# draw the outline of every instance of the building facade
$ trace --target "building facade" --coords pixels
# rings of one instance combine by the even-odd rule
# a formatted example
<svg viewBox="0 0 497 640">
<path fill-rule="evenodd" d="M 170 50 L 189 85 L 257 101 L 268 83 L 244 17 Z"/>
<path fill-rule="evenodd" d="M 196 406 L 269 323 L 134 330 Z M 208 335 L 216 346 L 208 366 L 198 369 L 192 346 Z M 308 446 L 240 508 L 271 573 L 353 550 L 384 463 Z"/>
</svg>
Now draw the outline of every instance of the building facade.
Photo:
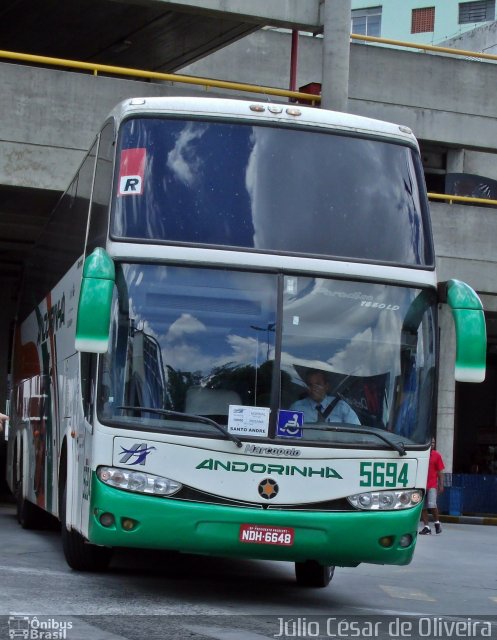
<svg viewBox="0 0 497 640">
<path fill-rule="evenodd" d="M 471 0 L 467 1 L 453 0 L 352 0 L 352 32 L 357 34 L 375 36 L 425 44 L 438 45 L 451 38 L 457 37 L 466 32 L 496 19 L 496 0 Z"/>
</svg>

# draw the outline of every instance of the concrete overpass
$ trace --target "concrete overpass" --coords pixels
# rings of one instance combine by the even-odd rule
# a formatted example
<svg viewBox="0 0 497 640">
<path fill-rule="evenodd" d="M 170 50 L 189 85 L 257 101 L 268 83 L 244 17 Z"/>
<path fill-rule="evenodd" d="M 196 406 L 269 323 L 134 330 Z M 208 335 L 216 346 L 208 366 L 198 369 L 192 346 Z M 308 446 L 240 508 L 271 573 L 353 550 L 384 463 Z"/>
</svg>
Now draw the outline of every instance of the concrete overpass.
<svg viewBox="0 0 497 640">
<path fill-rule="evenodd" d="M 322 24 L 320 13 L 320 0 L 273 0 L 269 3 L 265 0 L 133 0 L 80 0 L 74 3 L 58 0 L 42 3 L 31 0 L 3 0 L 0 12 L 0 38 L 2 49 L 42 55 L 165 71 L 174 71 L 268 24 L 311 31 L 319 29 Z"/>
</svg>

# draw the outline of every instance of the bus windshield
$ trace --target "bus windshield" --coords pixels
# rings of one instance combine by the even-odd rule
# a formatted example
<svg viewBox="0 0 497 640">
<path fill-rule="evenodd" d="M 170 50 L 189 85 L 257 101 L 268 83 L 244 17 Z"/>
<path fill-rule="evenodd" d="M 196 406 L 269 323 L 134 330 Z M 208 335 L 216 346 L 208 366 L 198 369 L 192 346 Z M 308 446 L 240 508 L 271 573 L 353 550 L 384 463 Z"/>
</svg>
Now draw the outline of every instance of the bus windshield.
<svg viewBox="0 0 497 640">
<path fill-rule="evenodd" d="M 123 123 L 120 131 L 111 233 L 113 238 L 255 249 L 260 251 L 332 257 L 367 262 L 416 266 L 433 266 L 434 261 L 422 178 L 418 155 L 408 146 L 379 139 L 339 134 L 321 129 L 289 128 L 229 122 L 156 118 L 132 118 Z"/>
<path fill-rule="evenodd" d="M 436 295 L 433 291 L 391 285 L 305 276 L 257 273 L 222 269 L 146 264 L 117 264 L 116 284 L 112 308 L 110 349 L 100 360 L 98 413 L 101 422 L 114 426 L 218 438 L 221 434 L 210 422 L 196 419 L 200 415 L 230 430 L 234 411 L 249 407 L 260 408 L 266 420 L 261 431 L 249 433 L 249 440 L 304 444 L 385 447 L 389 441 L 413 445 L 429 442 L 434 399 Z M 318 413 L 312 394 L 314 388 L 325 387 L 325 407 Z M 299 424 L 294 430 L 282 428 L 281 415 Z"/>
</svg>

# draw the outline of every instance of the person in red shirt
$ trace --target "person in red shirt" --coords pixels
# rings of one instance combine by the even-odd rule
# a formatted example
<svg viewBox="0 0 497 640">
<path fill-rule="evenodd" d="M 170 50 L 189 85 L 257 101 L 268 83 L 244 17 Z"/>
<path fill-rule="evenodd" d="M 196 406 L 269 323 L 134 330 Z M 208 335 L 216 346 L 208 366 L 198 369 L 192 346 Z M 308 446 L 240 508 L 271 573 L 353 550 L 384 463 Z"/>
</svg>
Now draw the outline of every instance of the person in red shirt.
<svg viewBox="0 0 497 640">
<path fill-rule="evenodd" d="M 442 528 L 439 519 L 439 513 L 437 505 L 437 499 L 438 493 L 442 493 L 444 489 L 443 476 L 443 471 L 445 467 L 442 457 L 439 452 L 435 450 L 435 439 L 432 438 L 427 480 L 426 494 L 425 498 L 424 507 L 422 511 L 422 518 L 424 526 L 419 533 L 422 535 L 431 535 L 431 530 L 429 523 L 429 511 L 433 517 L 436 534 L 441 534 Z"/>
</svg>

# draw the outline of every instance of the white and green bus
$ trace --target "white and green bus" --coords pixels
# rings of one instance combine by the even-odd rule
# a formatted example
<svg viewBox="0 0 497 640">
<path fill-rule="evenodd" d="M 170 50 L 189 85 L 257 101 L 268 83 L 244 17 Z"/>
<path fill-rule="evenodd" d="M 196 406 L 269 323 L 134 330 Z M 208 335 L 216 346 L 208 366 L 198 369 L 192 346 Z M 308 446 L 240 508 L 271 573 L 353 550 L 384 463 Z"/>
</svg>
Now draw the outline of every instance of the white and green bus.
<svg viewBox="0 0 497 640">
<path fill-rule="evenodd" d="M 16 498 L 21 526 L 35 527 L 44 511 L 60 518 L 64 553 L 71 568 L 96 571 L 108 565 L 113 547 L 173 550 L 179 552 L 295 562 L 297 583 L 321 588 L 329 583 L 335 567 L 370 563 L 404 565 L 412 560 L 426 481 L 430 439 L 435 429 L 438 337 L 437 308 L 441 302 L 452 307 L 457 337 L 456 380 L 478 382 L 484 378 L 486 335 L 483 309 L 476 293 L 461 281 L 437 282 L 428 205 L 417 141 L 407 127 L 300 105 L 203 98 L 133 98 L 120 103 L 109 116 L 71 184 L 58 203 L 27 264 L 13 346 L 11 417 L 8 445 L 8 483 Z M 312 385 L 325 389 L 325 407 L 310 407 Z"/>
</svg>

